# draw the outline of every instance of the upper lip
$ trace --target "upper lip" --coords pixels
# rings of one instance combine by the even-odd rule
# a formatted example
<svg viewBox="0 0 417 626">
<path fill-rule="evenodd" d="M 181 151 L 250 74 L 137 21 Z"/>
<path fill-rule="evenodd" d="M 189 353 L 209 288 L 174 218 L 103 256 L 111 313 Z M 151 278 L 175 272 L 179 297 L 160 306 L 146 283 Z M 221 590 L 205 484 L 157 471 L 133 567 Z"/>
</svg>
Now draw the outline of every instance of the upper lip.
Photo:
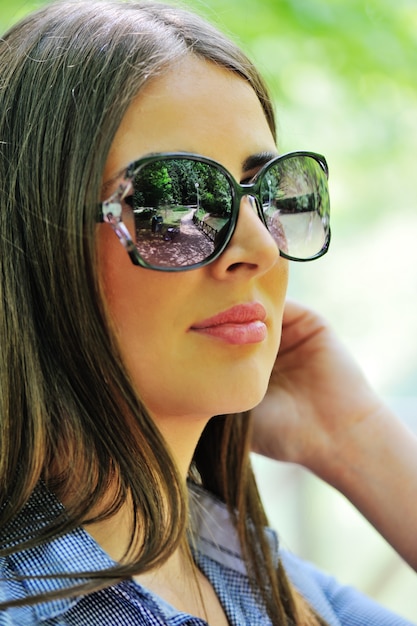
<svg viewBox="0 0 417 626">
<path fill-rule="evenodd" d="M 263 305 L 258 302 L 250 303 L 239 304 L 192 325 L 191 329 L 202 329 L 225 324 L 243 324 L 258 321 L 265 321 L 267 314 Z"/>
</svg>

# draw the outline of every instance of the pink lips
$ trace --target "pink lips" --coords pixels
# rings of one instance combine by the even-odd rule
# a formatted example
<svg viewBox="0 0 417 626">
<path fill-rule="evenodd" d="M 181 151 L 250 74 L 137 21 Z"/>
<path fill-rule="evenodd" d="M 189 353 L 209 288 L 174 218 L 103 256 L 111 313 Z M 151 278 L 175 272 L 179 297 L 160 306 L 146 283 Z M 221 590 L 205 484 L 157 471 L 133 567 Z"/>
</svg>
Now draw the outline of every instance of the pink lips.
<svg viewBox="0 0 417 626">
<path fill-rule="evenodd" d="M 242 345 L 262 342 L 266 338 L 267 332 L 267 328 L 265 323 L 266 315 L 266 309 L 259 303 L 249 303 L 247 304 L 240 304 L 195 324 L 191 328 L 191 330 L 220 339 L 227 343 L 235 345 Z"/>
</svg>

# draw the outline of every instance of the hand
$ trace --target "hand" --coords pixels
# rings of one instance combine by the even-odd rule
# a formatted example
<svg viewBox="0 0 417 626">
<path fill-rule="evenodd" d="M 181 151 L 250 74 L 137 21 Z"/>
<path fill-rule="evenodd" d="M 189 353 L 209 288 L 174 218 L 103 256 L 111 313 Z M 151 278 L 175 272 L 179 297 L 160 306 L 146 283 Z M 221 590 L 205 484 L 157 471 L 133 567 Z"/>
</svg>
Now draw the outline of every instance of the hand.
<svg viewBox="0 0 417 626">
<path fill-rule="evenodd" d="M 253 450 L 274 459 L 294 462 L 305 466 L 345 495 L 411 566 L 417 571 L 417 541 L 414 536 L 417 520 L 417 439 L 388 408 L 371 388 L 358 367 L 324 320 L 311 311 L 293 302 L 288 302 L 284 313 L 282 342 L 265 398 L 254 410 Z"/>
<path fill-rule="evenodd" d="M 254 411 L 253 450 L 271 458 L 299 463 L 320 475 L 328 473 L 323 465 L 328 454 L 334 455 L 346 439 L 347 431 L 354 428 L 356 424 L 379 409 L 381 402 L 370 387 L 362 373 L 329 326 L 318 314 L 289 300 L 286 305 L 284 316 L 281 346 L 273 369 L 267 394 L 262 402 Z"/>
</svg>

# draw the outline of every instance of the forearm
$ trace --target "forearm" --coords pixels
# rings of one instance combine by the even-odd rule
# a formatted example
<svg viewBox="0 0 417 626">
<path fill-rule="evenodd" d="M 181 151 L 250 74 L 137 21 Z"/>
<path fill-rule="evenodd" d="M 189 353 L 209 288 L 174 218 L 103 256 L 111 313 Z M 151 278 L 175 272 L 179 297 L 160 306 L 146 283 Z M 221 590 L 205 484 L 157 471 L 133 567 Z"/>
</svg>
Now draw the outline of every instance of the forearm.
<svg viewBox="0 0 417 626">
<path fill-rule="evenodd" d="M 417 437 L 382 404 L 378 412 L 355 424 L 350 430 L 346 431 L 343 442 L 330 452 L 332 459 L 312 469 L 318 475 L 345 495 L 408 563 L 417 572 Z"/>
<path fill-rule="evenodd" d="M 349 353 L 325 321 L 315 313 L 294 302 L 288 302 L 285 313 L 281 346 L 271 377 L 267 395 L 264 400 L 254 411 L 253 450 L 275 459 L 299 464 L 307 468 L 345 495 L 413 568 L 417 571 L 417 439 L 380 400 Z"/>
</svg>

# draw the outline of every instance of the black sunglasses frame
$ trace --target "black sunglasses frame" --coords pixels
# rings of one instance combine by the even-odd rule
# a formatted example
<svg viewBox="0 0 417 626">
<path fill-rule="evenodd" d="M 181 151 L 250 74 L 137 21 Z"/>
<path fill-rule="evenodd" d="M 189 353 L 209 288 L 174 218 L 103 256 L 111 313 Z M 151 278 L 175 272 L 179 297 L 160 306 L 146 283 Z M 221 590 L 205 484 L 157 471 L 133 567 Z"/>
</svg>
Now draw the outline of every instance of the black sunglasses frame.
<svg viewBox="0 0 417 626">
<path fill-rule="evenodd" d="M 236 228 L 242 197 L 249 196 L 255 200 L 258 215 L 264 225 L 269 232 L 263 211 L 260 191 L 264 176 L 269 169 L 275 165 L 291 158 L 306 157 L 313 159 L 318 163 L 328 180 L 328 167 L 325 157 L 315 152 L 301 151 L 295 151 L 280 155 L 269 161 L 261 167 L 254 177 L 251 183 L 240 184 L 234 178 L 220 163 L 207 157 L 192 153 L 180 152 L 173 152 L 154 154 L 144 157 L 133 162 L 126 168 L 124 181 L 114 193 L 105 201 L 100 204 L 99 221 L 110 224 L 127 252 L 133 264 L 146 269 L 168 272 L 186 271 L 203 267 L 218 259 L 231 241 Z M 176 158 L 196 161 L 213 166 L 225 176 L 230 185 L 232 196 L 232 205 L 230 219 L 226 233 L 219 247 L 214 249 L 210 255 L 201 261 L 190 265 L 174 267 L 156 266 L 146 261 L 142 258 L 138 249 L 122 219 L 122 201 L 130 194 L 135 175 L 146 165 L 166 159 L 171 160 Z M 300 258 L 289 255 L 278 247 L 281 256 L 291 261 L 306 262 L 316 259 L 324 255 L 328 251 L 331 235 L 330 226 L 327 225 L 325 241 L 320 251 L 310 257 Z"/>
</svg>

